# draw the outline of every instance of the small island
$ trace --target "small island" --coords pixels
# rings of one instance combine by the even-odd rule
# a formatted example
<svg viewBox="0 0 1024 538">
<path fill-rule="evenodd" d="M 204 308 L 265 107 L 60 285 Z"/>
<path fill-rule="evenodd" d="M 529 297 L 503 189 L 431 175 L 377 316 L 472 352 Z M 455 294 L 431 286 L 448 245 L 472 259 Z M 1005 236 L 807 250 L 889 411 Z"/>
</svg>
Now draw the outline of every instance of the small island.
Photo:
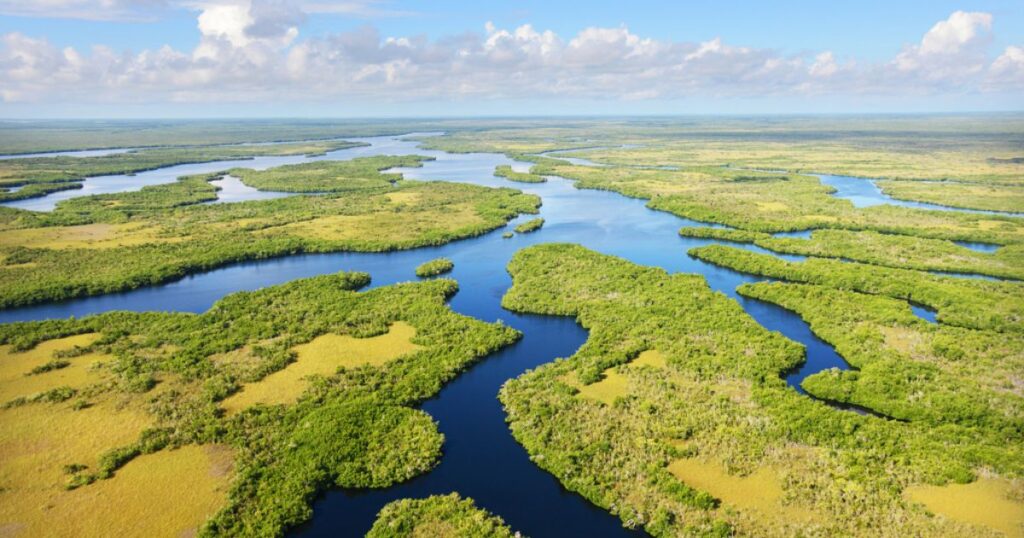
<svg viewBox="0 0 1024 538">
<path fill-rule="evenodd" d="M 527 183 L 542 183 L 546 181 L 546 178 L 538 174 L 530 172 L 517 172 L 509 165 L 499 165 L 495 167 L 494 175 L 500 177 L 513 181 Z"/>
<path fill-rule="evenodd" d="M 533 232 L 541 228 L 545 222 L 543 218 L 535 218 L 518 225 L 514 228 L 515 232 L 522 234 Z"/>
<path fill-rule="evenodd" d="M 415 272 L 417 276 L 422 278 L 435 276 L 449 272 L 454 268 L 454 264 L 450 259 L 444 258 L 438 258 L 426 262 L 418 266 Z"/>
</svg>

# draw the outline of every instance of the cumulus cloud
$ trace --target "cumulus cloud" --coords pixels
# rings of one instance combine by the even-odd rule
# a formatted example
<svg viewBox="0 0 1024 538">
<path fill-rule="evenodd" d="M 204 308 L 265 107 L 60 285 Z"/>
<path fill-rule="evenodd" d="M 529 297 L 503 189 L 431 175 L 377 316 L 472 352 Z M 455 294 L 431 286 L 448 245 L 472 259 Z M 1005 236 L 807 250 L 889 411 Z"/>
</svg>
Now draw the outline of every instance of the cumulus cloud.
<svg viewBox="0 0 1024 538">
<path fill-rule="evenodd" d="M 718 38 L 702 42 L 658 40 L 637 35 L 625 27 L 588 27 L 569 37 L 528 25 L 504 29 L 487 22 L 482 32 L 431 39 L 421 36 L 383 36 L 372 26 L 305 40 L 298 35 L 307 13 L 300 2 L 283 0 L 211 0 L 191 5 L 198 12 L 199 44 L 190 52 L 164 48 L 133 53 L 96 47 L 88 51 L 57 48 L 45 40 L 12 33 L 0 39 L 0 94 L 4 101 L 121 102 L 230 102 L 287 99 L 291 101 L 467 99 L 503 99 L 556 97 L 633 100 L 723 96 L 890 94 L 1024 90 L 1024 48 L 1011 46 L 995 59 L 989 57 L 992 18 L 989 14 L 956 12 L 930 29 L 917 43 L 905 46 L 891 61 L 873 64 L 837 59 L 831 51 L 794 55 L 726 43 Z"/>
</svg>

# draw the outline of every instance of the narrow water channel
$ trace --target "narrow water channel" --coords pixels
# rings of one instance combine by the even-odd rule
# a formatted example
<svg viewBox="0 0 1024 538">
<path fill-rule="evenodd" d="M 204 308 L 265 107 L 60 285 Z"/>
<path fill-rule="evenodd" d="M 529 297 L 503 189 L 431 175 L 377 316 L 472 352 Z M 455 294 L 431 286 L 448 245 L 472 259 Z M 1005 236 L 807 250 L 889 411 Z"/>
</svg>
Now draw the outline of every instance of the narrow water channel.
<svg viewBox="0 0 1024 538">
<path fill-rule="evenodd" d="M 514 253 L 525 246 L 547 242 L 572 242 L 643 265 L 658 266 L 670 272 L 701 273 L 711 288 L 737 300 L 757 322 L 807 346 L 807 363 L 784 378 L 799 392 L 801 379 L 827 368 L 849 368 L 833 349 L 812 334 L 805 322 L 791 312 L 769 304 L 737 297 L 736 286 L 761 279 L 688 258 L 686 250 L 712 241 L 680 237 L 677 232 L 681 226 L 708 226 L 645 208 L 645 202 L 605 191 L 576 189 L 570 181 L 555 177 L 542 184 L 517 184 L 492 176 L 495 165 L 510 164 L 522 170 L 524 165 L 495 154 L 452 154 L 417 149 L 415 142 L 391 137 L 366 139 L 372 146 L 347 151 L 345 158 L 375 154 L 421 154 L 437 158 L 420 168 L 398 169 L 409 179 L 461 181 L 476 184 L 517 188 L 542 197 L 545 226 L 538 232 L 502 239 L 502 230 L 441 246 L 389 253 L 310 254 L 235 264 L 165 284 L 128 292 L 0 311 L 0 322 L 85 315 L 110 310 L 163 310 L 200 312 L 228 293 L 259 288 L 309 276 L 340 271 L 367 271 L 374 287 L 414 279 L 414 267 L 439 255 L 452 259 L 456 267 L 449 276 L 459 281 L 460 291 L 449 303 L 456 312 L 488 321 L 501 320 L 524 333 L 523 340 L 487 358 L 449 384 L 421 407 L 435 418 L 445 436 L 444 456 L 437 468 L 422 476 L 390 488 L 368 491 L 331 491 L 317 499 L 312 520 L 293 534 L 305 536 L 362 536 L 370 527 L 378 510 L 389 500 L 453 492 L 473 497 L 481 506 L 503 517 L 513 528 L 536 538 L 551 536 L 621 536 L 643 533 L 623 530 L 618 519 L 572 493 L 564 491 L 552 476 L 536 467 L 509 433 L 497 396 L 500 385 L 532 368 L 572 354 L 586 339 L 586 333 L 572 319 L 514 314 L 501 308 L 500 299 L 512 282 L 505 268 Z M 204 164 L 208 171 L 218 171 L 236 163 Z M 735 245 L 741 248 L 759 249 L 750 245 Z"/>
</svg>

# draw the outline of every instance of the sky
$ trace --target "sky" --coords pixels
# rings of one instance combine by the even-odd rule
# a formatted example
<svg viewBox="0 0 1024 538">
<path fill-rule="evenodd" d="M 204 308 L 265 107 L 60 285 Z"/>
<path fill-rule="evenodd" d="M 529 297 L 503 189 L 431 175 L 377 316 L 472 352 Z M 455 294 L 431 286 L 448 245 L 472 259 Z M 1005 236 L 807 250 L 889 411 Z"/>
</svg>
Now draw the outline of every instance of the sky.
<svg viewBox="0 0 1024 538">
<path fill-rule="evenodd" d="M 312 0 L 0 0 L 0 118 L 112 117 L 339 117 L 747 114 L 931 112 L 1024 110 L 1024 1 L 966 1 L 926 0 L 837 2 L 720 0 L 611 2 Z"/>
</svg>

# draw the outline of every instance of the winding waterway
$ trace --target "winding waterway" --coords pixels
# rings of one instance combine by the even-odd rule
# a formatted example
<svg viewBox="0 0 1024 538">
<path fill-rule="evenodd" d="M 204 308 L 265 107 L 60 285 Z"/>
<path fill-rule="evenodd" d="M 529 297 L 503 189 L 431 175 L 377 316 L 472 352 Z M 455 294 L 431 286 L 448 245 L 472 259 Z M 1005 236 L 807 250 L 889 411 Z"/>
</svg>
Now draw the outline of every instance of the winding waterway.
<svg viewBox="0 0 1024 538">
<path fill-rule="evenodd" d="M 362 536 L 370 527 L 379 509 L 390 500 L 456 491 L 504 518 L 510 526 L 530 536 L 624 536 L 642 533 L 623 529 L 618 519 L 562 488 L 552 476 L 536 467 L 510 435 L 497 396 L 501 384 L 527 370 L 571 354 L 586 340 L 586 332 L 569 318 L 514 314 L 501 308 L 500 299 L 512 282 L 505 268 L 514 253 L 525 246 L 547 242 L 572 242 L 640 264 L 660 267 L 671 273 L 697 273 L 703 275 L 711 288 L 738 301 L 748 314 L 768 329 L 777 331 L 807 347 L 807 362 L 784 377 L 801 394 L 800 381 L 826 368 L 850 368 L 831 347 L 816 337 L 798 316 L 777 306 L 737 296 L 736 286 L 761 279 L 688 258 L 686 250 L 712 241 L 680 237 L 677 232 L 681 226 L 709 226 L 645 208 L 645 202 L 605 191 L 576 189 L 571 181 L 552 176 L 545 184 L 517 184 L 492 176 L 495 166 L 507 163 L 522 171 L 529 165 L 495 154 L 454 154 L 419 149 L 414 141 L 391 137 L 360 138 L 371 146 L 333 152 L 327 159 L 379 154 L 417 154 L 435 157 L 421 168 L 397 169 L 410 179 L 451 181 L 516 188 L 543 197 L 541 216 L 547 221 L 540 231 L 505 239 L 502 230 L 441 246 L 389 253 L 307 254 L 231 265 L 162 285 L 121 293 L 0 311 L 0 322 L 85 315 L 112 310 L 163 310 L 201 312 L 226 294 L 282 283 L 294 279 L 344 270 L 370 272 L 375 287 L 415 279 L 414 267 L 439 255 L 452 259 L 456 267 L 449 276 L 459 281 L 460 291 L 449 303 L 456 312 L 488 321 L 501 320 L 524 333 L 523 340 L 487 358 L 444 387 L 439 394 L 421 406 L 436 419 L 445 436 L 444 455 L 434 471 L 390 488 L 367 491 L 332 490 L 316 500 L 313 519 L 293 534 L 305 536 Z M 233 166 L 275 166 L 259 159 L 253 161 L 208 163 L 200 166 L 209 173 Z M 224 201 L 240 200 L 253 193 L 226 189 Z M 305 159 L 271 158 L 296 163 Z M 528 215 L 516 219 L 512 224 L 534 217 Z M 736 246 L 764 252 L 753 245 Z"/>
</svg>

